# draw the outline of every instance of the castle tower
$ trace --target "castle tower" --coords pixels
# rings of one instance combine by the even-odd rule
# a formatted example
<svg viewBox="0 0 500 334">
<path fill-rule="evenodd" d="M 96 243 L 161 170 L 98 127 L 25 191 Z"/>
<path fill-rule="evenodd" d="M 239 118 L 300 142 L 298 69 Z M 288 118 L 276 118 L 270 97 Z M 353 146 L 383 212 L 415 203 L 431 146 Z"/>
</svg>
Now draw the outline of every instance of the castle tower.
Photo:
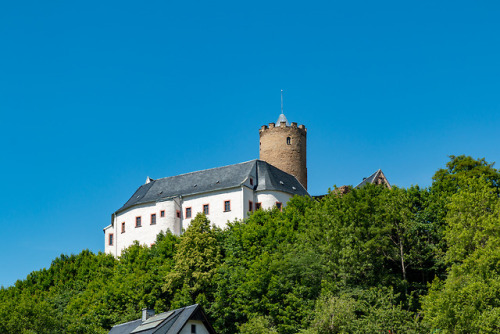
<svg viewBox="0 0 500 334">
<path fill-rule="evenodd" d="M 290 125 L 282 111 L 279 117 L 277 123 L 269 123 L 269 126 L 264 125 L 259 129 L 260 137 L 260 159 L 292 175 L 307 189 L 306 145 L 306 140 L 307 130 L 304 125 L 297 126 L 297 123 L 293 122 Z"/>
</svg>

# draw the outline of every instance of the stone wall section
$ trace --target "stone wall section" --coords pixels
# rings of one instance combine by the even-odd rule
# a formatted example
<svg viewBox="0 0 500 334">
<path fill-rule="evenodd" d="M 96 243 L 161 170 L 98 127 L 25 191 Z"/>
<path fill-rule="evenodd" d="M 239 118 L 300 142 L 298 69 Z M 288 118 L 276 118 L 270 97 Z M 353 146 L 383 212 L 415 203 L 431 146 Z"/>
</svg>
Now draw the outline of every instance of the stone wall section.
<svg viewBox="0 0 500 334">
<path fill-rule="evenodd" d="M 269 126 L 262 126 L 259 131 L 260 135 L 260 159 L 292 175 L 307 189 L 306 145 L 306 140 L 307 130 L 304 125 L 297 126 L 296 122 L 287 127 L 285 122 L 281 122 L 278 127 L 273 123 L 269 123 Z"/>
</svg>

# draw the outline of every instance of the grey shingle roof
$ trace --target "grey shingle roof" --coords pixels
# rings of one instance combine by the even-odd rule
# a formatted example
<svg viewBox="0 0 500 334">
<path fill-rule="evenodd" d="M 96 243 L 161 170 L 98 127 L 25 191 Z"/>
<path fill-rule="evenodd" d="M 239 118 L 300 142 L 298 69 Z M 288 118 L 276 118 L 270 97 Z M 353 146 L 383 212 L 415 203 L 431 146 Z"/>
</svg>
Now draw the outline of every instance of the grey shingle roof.
<svg viewBox="0 0 500 334">
<path fill-rule="evenodd" d="M 297 181 L 295 177 L 282 171 L 266 162 L 259 160 L 252 160 L 247 162 L 174 176 L 154 180 L 139 187 L 133 195 L 116 213 L 120 212 L 138 204 L 153 202 L 164 200 L 172 197 L 199 194 L 207 192 L 232 188 L 241 186 L 254 172 L 257 179 L 254 185 L 255 190 L 259 191 L 266 190 L 275 190 L 280 191 L 294 195 L 309 195 L 302 185 Z"/>
<path fill-rule="evenodd" d="M 208 321 L 205 314 L 202 309 L 197 303 L 193 305 L 159 314 L 151 317 L 144 322 L 140 319 L 127 323 L 114 326 L 109 333 L 112 334 L 163 334 L 178 334 L 190 319 L 202 321 L 210 334 L 215 334 L 214 329 Z"/>
</svg>

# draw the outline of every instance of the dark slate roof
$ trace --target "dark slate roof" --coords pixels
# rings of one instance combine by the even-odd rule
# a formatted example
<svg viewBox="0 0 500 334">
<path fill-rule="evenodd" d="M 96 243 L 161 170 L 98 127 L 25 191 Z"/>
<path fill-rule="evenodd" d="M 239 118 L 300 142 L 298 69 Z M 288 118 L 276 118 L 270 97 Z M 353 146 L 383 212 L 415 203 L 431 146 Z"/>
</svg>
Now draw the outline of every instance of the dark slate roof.
<svg viewBox="0 0 500 334">
<path fill-rule="evenodd" d="M 178 196 L 185 196 L 219 190 L 228 189 L 241 186 L 250 176 L 252 171 L 256 171 L 256 176 L 257 180 L 254 187 L 257 191 L 268 190 L 275 190 L 280 191 L 294 195 L 309 195 L 303 186 L 297 181 L 295 177 L 261 160 L 253 160 L 247 162 L 189 173 L 185 174 L 153 180 L 139 187 L 133 195 L 116 213 L 120 212 L 138 204 L 153 202 L 159 201 Z"/>
<path fill-rule="evenodd" d="M 257 179 L 256 190 L 258 191 L 271 190 L 280 191 L 294 195 L 309 196 L 307 190 L 299 183 L 295 177 L 271 165 L 264 161 L 259 160 L 255 160 L 257 164 Z"/>
<path fill-rule="evenodd" d="M 142 323 L 141 319 L 117 325 L 113 327 L 109 333 L 110 334 L 128 334 L 130 333 Z"/>
<path fill-rule="evenodd" d="M 109 333 L 114 334 L 178 334 L 190 319 L 202 321 L 210 334 L 215 334 L 214 329 L 208 321 L 205 314 L 202 309 L 198 304 L 158 314 L 149 318 L 144 322 L 140 319 L 127 323 L 114 326 Z"/>
</svg>

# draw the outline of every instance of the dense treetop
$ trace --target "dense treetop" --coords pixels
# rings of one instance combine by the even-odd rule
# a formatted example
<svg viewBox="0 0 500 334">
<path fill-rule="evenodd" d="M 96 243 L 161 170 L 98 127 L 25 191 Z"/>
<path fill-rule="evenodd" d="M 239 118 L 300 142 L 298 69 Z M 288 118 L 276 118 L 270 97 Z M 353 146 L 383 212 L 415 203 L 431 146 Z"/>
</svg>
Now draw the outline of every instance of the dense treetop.
<svg viewBox="0 0 500 334">
<path fill-rule="evenodd" d="M 415 186 L 405 189 L 371 185 L 339 195 L 335 189 L 319 201 L 295 196 L 284 210 L 257 210 L 247 220 L 231 222 L 224 231 L 213 227 L 205 215 L 198 215 L 181 237 L 175 236 L 168 231 L 159 235 L 152 247 L 135 244 L 123 252 L 119 259 L 86 250 L 77 255 L 60 255 L 49 268 L 34 272 L 14 286 L 0 289 L 0 333 L 106 333 L 115 324 L 139 318 L 141 308 L 148 306 L 160 312 L 194 303 L 202 304 L 218 333 L 306 333 L 310 334 L 345 333 L 496 333 L 500 331 L 500 202 L 499 198 L 500 174 L 490 162 L 465 156 L 451 156 L 447 166 L 434 174 L 432 187 L 424 189 Z"/>
</svg>

